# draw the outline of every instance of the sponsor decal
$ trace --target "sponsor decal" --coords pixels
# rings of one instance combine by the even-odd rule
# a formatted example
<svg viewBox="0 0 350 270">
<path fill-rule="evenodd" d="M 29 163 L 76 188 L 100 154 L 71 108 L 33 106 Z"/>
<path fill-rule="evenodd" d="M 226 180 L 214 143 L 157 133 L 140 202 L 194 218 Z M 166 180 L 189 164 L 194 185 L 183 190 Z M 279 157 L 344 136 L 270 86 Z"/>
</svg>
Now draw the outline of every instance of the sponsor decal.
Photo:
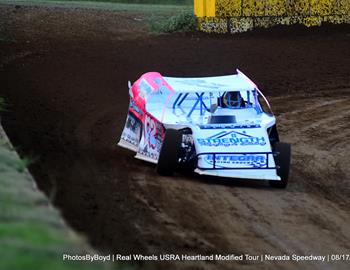
<svg viewBox="0 0 350 270">
<path fill-rule="evenodd" d="M 207 138 L 201 138 L 197 139 L 197 142 L 202 146 L 207 146 L 211 147 L 224 146 L 226 147 L 231 146 L 236 146 L 240 145 L 241 146 L 254 145 L 258 146 L 261 145 L 261 146 L 266 144 L 265 138 L 263 136 L 259 137 L 257 137 L 247 134 L 246 131 L 239 132 L 237 131 L 223 131 Z"/>
<path fill-rule="evenodd" d="M 141 109 L 137 106 L 136 102 L 132 99 L 130 100 L 129 109 L 132 111 L 136 113 L 141 117 L 143 116 L 143 113 Z"/>
<path fill-rule="evenodd" d="M 139 148 L 138 152 L 143 155 L 151 158 L 157 160 L 159 155 L 160 149 L 162 144 L 164 129 L 161 123 L 160 123 L 148 115 L 146 115 L 144 119 L 144 124 L 143 135 L 141 139 Z"/>
<path fill-rule="evenodd" d="M 222 167 L 233 168 L 238 166 L 239 167 L 247 167 L 262 168 L 267 166 L 267 156 L 263 154 L 216 154 L 215 156 L 215 167 L 219 167 L 218 166 Z M 214 154 L 209 154 L 204 157 L 205 162 L 213 166 L 214 162 Z"/>
<path fill-rule="evenodd" d="M 145 118 L 144 123 L 144 132 L 145 142 L 151 149 L 155 149 L 157 144 L 156 137 L 157 130 L 156 127 L 156 123 L 152 118 L 147 115 Z"/>
<path fill-rule="evenodd" d="M 181 79 L 176 81 L 177 83 L 191 86 L 196 88 L 203 89 L 209 89 L 213 91 L 216 89 L 219 89 L 225 87 L 227 86 L 225 84 L 215 83 L 208 81 L 204 79 L 200 79 L 182 80 Z"/>
<path fill-rule="evenodd" d="M 171 91 L 167 86 L 168 85 L 165 85 L 163 80 L 160 78 L 156 78 L 155 77 L 154 82 L 157 86 L 157 87 L 152 93 L 152 94 L 159 95 L 164 95 L 162 94 L 168 95 L 172 92 Z"/>
<path fill-rule="evenodd" d="M 127 117 L 126 124 L 121 137 L 123 140 L 135 146 L 138 146 L 141 135 L 141 124 L 140 120 L 135 117 L 132 113 L 129 113 Z"/>
<path fill-rule="evenodd" d="M 240 124 L 227 124 L 222 123 L 218 124 L 213 124 L 199 125 L 200 129 L 240 129 L 257 128 L 261 128 L 261 125 L 259 124 L 254 123 Z"/>
<path fill-rule="evenodd" d="M 145 79 L 143 79 L 140 81 L 139 88 L 139 94 L 141 98 L 146 99 L 147 96 L 151 93 L 153 89 L 152 88 L 149 84 Z"/>
</svg>

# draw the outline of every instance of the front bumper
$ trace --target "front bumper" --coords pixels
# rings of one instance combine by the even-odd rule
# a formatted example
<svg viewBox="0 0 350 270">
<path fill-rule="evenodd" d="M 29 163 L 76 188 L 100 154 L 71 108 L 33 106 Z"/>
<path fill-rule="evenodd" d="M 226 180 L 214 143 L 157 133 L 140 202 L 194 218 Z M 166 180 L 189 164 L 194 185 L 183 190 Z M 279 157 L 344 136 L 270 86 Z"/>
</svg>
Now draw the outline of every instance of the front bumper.
<svg viewBox="0 0 350 270">
<path fill-rule="evenodd" d="M 197 154 L 198 162 L 195 172 L 202 175 L 208 175 L 221 177 L 249 179 L 266 180 L 282 180 L 277 174 L 276 165 L 274 159 L 274 152 L 206 152 Z"/>
<path fill-rule="evenodd" d="M 221 177 L 230 178 L 244 179 L 261 180 L 274 180 L 278 181 L 282 179 L 276 174 L 276 170 L 274 169 L 260 170 L 261 169 L 253 170 L 248 170 L 250 171 L 244 170 L 204 170 L 196 168 L 195 172 L 201 175 L 205 175 Z"/>
</svg>

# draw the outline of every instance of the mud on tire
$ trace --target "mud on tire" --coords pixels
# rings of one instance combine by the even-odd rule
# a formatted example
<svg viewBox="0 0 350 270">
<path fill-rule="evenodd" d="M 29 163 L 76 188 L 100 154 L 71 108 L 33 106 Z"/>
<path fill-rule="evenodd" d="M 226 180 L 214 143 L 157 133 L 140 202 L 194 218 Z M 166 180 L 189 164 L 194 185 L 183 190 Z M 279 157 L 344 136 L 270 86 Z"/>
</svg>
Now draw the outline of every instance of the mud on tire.
<svg viewBox="0 0 350 270">
<path fill-rule="evenodd" d="M 167 129 L 165 135 L 164 140 L 161 148 L 157 166 L 156 169 L 157 173 L 161 175 L 168 176 L 172 175 L 178 164 L 179 152 L 181 146 L 182 138 L 182 134 L 180 131 L 172 129 Z"/>
<path fill-rule="evenodd" d="M 270 186 L 277 188 L 286 188 L 288 181 L 290 167 L 291 155 L 291 145 L 287 143 L 277 142 L 276 142 L 273 150 L 276 154 L 276 156 L 274 157 L 277 169 L 277 175 L 281 177 L 281 181 L 269 181 Z"/>
</svg>

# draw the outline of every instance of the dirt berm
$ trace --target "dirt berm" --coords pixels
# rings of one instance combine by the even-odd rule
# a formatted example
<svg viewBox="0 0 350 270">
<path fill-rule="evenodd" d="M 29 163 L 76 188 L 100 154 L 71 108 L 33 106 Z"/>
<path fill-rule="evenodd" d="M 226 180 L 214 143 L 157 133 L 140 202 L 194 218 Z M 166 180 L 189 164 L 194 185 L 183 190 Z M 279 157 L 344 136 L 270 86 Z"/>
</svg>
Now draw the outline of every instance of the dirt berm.
<svg viewBox="0 0 350 270">
<path fill-rule="evenodd" d="M 0 95 L 7 97 L 10 107 L 3 117 L 3 124 L 12 141 L 23 155 L 38 158 L 30 167 L 38 184 L 62 211 L 67 221 L 77 230 L 86 234 L 94 246 L 103 251 L 124 254 L 135 253 L 222 254 L 321 255 L 350 253 L 350 215 L 349 211 L 350 179 L 349 159 L 350 145 L 350 26 L 325 27 L 320 29 L 278 28 L 231 36 L 191 34 L 154 35 L 147 32 L 144 15 L 135 13 L 98 11 L 74 9 L 8 7 L 2 6 L 0 10 L 2 30 L 8 38 L 0 40 Z M 154 166 L 134 159 L 132 153 L 116 146 L 125 120 L 128 104 L 127 80 L 135 81 L 143 72 L 158 71 L 167 76 L 206 76 L 232 73 L 238 67 L 251 77 L 269 97 L 278 119 L 281 139 L 292 144 L 293 153 L 290 184 L 286 190 L 273 189 L 264 183 L 252 181 L 235 181 L 178 174 L 173 177 L 162 177 L 156 174 Z M 151 268 L 226 269 L 297 269 L 349 269 L 349 261 L 328 262 L 243 262 L 168 262 L 151 264 Z"/>
</svg>

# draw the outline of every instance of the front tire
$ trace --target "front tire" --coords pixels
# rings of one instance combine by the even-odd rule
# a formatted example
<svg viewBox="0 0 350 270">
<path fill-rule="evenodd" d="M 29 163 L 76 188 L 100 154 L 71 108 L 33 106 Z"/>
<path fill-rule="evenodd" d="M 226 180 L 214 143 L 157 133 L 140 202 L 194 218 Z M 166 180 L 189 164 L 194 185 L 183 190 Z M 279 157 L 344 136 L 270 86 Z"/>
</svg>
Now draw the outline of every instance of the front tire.
<svg viewBox="0 0 350 270">
<path fill-rule="evenodd" d="M 280 181 L 276 180 L 273 180 L 269 181 L 270 186 L 277 188 L 286 188 L 288 181 L 290 168 L 291 154 L 291 145 L 287 143 L 277 142 L 276 142 L 274 147 L 274 151 L 273 152 L 277 155 L 274 157 L 277 170 L 277 175 L 280 176 L 281 180 Z"/>
<path fill-rule="evenodd" d="M 157 173 L 164 176 L 169 176 L 173 175 L 178 163 L 180 149 L 182 141 L 182 134 L 180 131 L 171 129 L 166 130 L 164 140 L 160 152 L 156 169 Z"/>
</svg>

